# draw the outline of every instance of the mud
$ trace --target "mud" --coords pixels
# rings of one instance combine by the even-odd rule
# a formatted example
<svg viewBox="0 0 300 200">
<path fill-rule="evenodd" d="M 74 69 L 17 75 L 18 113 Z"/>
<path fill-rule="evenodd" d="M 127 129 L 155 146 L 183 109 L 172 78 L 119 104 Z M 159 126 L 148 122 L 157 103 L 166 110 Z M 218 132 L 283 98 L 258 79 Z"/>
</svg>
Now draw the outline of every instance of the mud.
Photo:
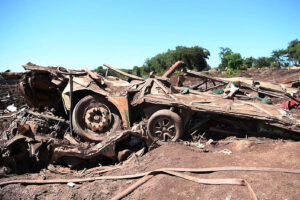
<svg viewBox="0 0 300 200">
<path fill-rule="evenodd" d="M 207 146 L 203 149 L 192 146 L 187 146 L 183 144 L 170 144 L 162 146 L 148 153 L 142 157 L 120 165 L 120 169 L 105 173 L 104 175 L 119 175 L 132 174 L 165 167 L 187 167 L 196 168 L 203 167 L 236 166 L 278 167 L 299 169 L 300 157 L 300 143 L 291 141 L 273 140 L 262 138 L 251 138 L 240 140 L 235 139 L 231 137 L 224 140 L 220 140 L 217 145 L 211 145 Z M 149 181 L 138 188 L 124 199 L 227 199 L 250 199 L 248 191 L 245 187 L 237 186 L 226 186 L 202 185 L 166 175 L 157 175 Z M 65 184 L 41 185 L 22 185 L 18 184 L 6 186 L 0 189 L 0 195 L 1 199 L 110 199 L 117 194 L 136 182 L 136 180 L 121 180 L 117 181 L 97 181 L 88 183 L 76 184 L 73 188 Z M 218 172 L 216 173 L 192 175 L 203 178 L 241 178 L 245 179 L 249 182 L 259 199 L 297 199 L 300 194 L 300 175 L 262 172 Z M 45 179 L 98 176 L 97 174 L 89 175 L 81 175 L 80 171 L 72 171 L 67 174 L 62 174 L 52 173 L 48 170 L 44 170 L 37 174 L 28 174 L 16 176 L 2 177 L 1 181 L 16 179 Z M 225 149 L 233 153 L 229 155 L 220 152 Z"/>
<path fill-rule="evenodd" d="M 285 118 L 300 115 L 297 107 L 280 117 L 277 111 L 273 107 L 252 99 L 249 106 L 245 105 L 241 106 L 244 100 L 234 95 L 232 100 L 225 99 L 221 96 L 198 92 L 216 84 L 212 82 L 187 94 L 172 91 L 165 79 L 171 75 L 167 74 L 164 78 L 151 75 L 145 83 L 138 77 L 127 75 L 134 80 L 131 84 L 137 84 L 136 90 L 132 90 L 129 96 L 129 108 L 136 108 L 130 117 L 135 126 L 129 127 L 130 121 L 111 133 L 104 134 L 100 141 L 91 141 L 81 135 L 69 135 L 69 123 L 67 115 L 59 115 L 59 107 L 52 108 L 45 106 L 46 101 L 37 101 L 33 96 L 35 109 L 27 108 L 26 114 L 21 117 L 7 118 L 0 118 L 0 133 L 11 126 L 10 133 L 18 133 L 16 136 L 12 134 L 8 136 L 2 132 L 0 166 L 4 157 L 11 154 L 14 160 L 10 162 L 18 166 L 19 170 L 2 167 L 0 172 L 1 182 L 19 179 L 43 180 L 77 178 L 94 177 L 105 175 L 122 175 L 133 174 L 168 167 L 196 168 L 207 167 L 241 166 L 256 167 L 269 167 L 299 169 L 300 154 L 299 135 L 296 131 L 296 127 L 289 124 L 295 118 Z M 194 183 L 172 176 L 161 174 L 156 176 L 135 190 L 123 199 L 250 199 L 247 189 L 241 186 L 205 185 Z M 77 183 L 73 186 L 65 184 L 30 185 L 12 184 L 0 188 L 0 199 L 110 199 L 138 180 L 112 180 Z M 244 172 L 220 172 L 192 175 L 202 178 L 241 178 L 247 180 L 259 199 L 297 199 L 300 194 L 300 174 L 290 174 L 263 172 Z M 191 117 L 190 123 L 186 122 L 185 135 L 176 142 L 159 142 L 148 136 L 147 123 L 151 115 L 162 108 L 171 110 L 180 114 L 184 119 Z M 240 75 L 262 81 L 267 81 L 277 84 L 284 83 L 292 87 L 299 80 L 300 70 L 267 69 L 269 70 L 249 70 Z M 110 77 L 104 78 L 85 70 L 89 84 L 85 86 L 79 79 L 75 80 L 80 87 L 87 87 L 96 88 L 101 84 L 101 92 L 113 94 L 123 94 L 124 87 L 118 87 L 124 83 L 129 88 L 129 82 Z M 13 113 L 5 113 L 5 108 L 13 102 L 19 111 L 25 104 L 17 85 L 2 84 L 0 89 L 5 93 L 0 112 L 3 117 Z M 61 92 L 67 84 L 67 76 L 54 75 L 56 81 L 47 82 L 51 87 L 34 84 L 29 86 L 54 91 L 53 84 L 59 84 Z M 17 136 L 28 143 L 20 143 L 26 148 L 20 148 L 19 144 L 6 151 L 4 142 L 11 143 Z M 183 102 L 196 101 L 205 102 L 194 107 L 190 106 L 189 112 L 194 111 L 193 116 L 180 108 L 188 105 Z M 274 95 L 283 94 L 281 90 L 275 94 L 271 91 L 273 104 L 278 108 L 283 100 L 290 100 L 286 97 L 274 99 Z M 182 86 L 190 86 L 200 83 L 201 79 L 187 77 Z M 19 153 L 24 151 L 26 156 L 22 158 L 21 162 L 16 160 L 14 153 Z M 230 102 L 229 107 L 225 106 L 216 112 L 216 108 L 209 109 L 209 105 L 225 105 Z M 178 82 L 178 76 L 171 76 L 171 84 L 175 86 Z M 198 127 L 190 126 L 197 120 L 206 122 Z M 55 68 L 49 68 L 49 74 L 56 74 Z M 260 122 L 267 122 L 278 127 L 274 128 Z M 44 154 L 40 153 L 43 145 L 48 152 Z M 122 119 L 126 118 L 126 108 L 121 106 L 124 111 Z M 282 122 L 272 120 L 271 117 L 277 117 Z M 53 94 L 49 94 L 49 100 L 53 102 Z M 43 69 L 36 65 L 30 65 L 30 67 Z M 244 121 L 248 114 L 252 115 L 248 120 Z M 180 105 L 174 108 L 174 101 Z M 105 173 L 106 168 L 114 169 Z M 13 126 L 13 121 L 17 122 L 17 126 Z M 234 104 L 239 105 L 235 111 Z M 156 107 L 152 104 L 163 105 Z M 230 115 L 221 115 L 230 112 Z M 225 77 L 213 75 L 218 78 Z M 6 93 L 10 94 L 8 99 Z M 31 152 L 36 149 L 36 153 Z M 76 101 L 80 100 L 79 96 Z"/>
</svg>

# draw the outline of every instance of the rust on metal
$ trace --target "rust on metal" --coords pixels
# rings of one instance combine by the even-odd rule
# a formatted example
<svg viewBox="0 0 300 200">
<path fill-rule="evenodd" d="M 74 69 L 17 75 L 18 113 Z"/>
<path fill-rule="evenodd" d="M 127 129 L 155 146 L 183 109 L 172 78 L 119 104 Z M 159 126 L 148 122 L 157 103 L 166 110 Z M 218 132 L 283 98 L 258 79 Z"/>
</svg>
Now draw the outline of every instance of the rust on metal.
<svg viewBox="0 0 300 200">
<path fill-rule="evenodd" d="M 29 106 L 17 111 L 12 117 L 13 121 L 3 135 L 5 145 L 2 154 L 5 165 L 12 168 L 18 163 L 33 161 L 27 166 L 38 166 L 36 162 L 42 160 L 41 169 L 49 163 L 53 164 L 64 162 L 73 167 L 74 163 L 67 158 L 71 157 L 78 159 L 80 163 L 89 163 L 95 159 L 100 161 L 109 159 L 110 162 L 115 163 L 125 159 L 131 154 L 144 148 L 149 148 L 153 145 L 162 145 L 168 142 L 175 142 L 187 136 L 191 137 L 197 131 L 202 134 L 207 132 L 215 134 L 249 134 L 260 131 L 257 127 L 261 124 L 270 129 L 277 128 L 281 135 L 296 136 L 300 133 L 300 120 L 298 115 L 285 110 L 278 104 L 268 104 L 258 99 L 263 95 L 267 99 L 288 97 L 298 102 L 297 94 L 298 89 L 266 82 L 250 80 L 239 77 L 233 78 L 218 78 L 203 73 L 190 70 L 183 70 L 184 74 L 180 75 L 179 81 L 180 88 L 169 81 L 172 75 L 184 62 L 178 61 L 167 70 L 162 77 L 158 77 L 153 74 L 146 79 L 126 73 L 107 64 L 105 66 L 126 77 L 130 80 L 125 80 L 115 77 L 104 77 L 87 69 L 83 71 L 69 70 L 62 67 L 43 67 L 30 63 L 24 64 L 25 73 L 5 72 L 7 77 L 19 79 L 19 87 Z M 185 85 L 185 81 L 189 76 L 197 78 L 198 83 Z M 213 92 L 218 88 L 225 89 L 226 95 L 219 95 Z M 21 167 L 14 169 L 19 173 L 32 170 Z M 16 155 L 11 154 L 18 148 L 20 152 Z M 228 95 L 232 99 L 227 99 Z"/>
</svg>

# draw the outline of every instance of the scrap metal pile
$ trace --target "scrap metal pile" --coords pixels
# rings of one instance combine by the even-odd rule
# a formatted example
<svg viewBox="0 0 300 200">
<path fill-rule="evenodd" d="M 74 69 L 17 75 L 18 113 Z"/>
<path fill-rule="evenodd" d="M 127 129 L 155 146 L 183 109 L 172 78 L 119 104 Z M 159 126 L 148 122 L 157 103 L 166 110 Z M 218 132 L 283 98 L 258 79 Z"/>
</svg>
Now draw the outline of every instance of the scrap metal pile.
<svg viewBox="0 0 300 200">
<path fill-rule="evenodd" d="M 300 125 L 299 116 L 289 111 L 290 107 L 282 108 L 281 104 L 275 103 L 290 99 L 298 103 L 298 89 L 282 84 L 274 84 L 243 78 L 216 78 L 200 72 L 185 70 L 179 75 L 177 84 L 171 84 L 170 78 L 175 70 L 185 64 L 181 61 L 177 61 L 161 78 L 152 74 L 146 79 L 123 72 L 105 64 L 103 65 L 121 74 L 126 80 L 110 76 L 105 77 L 86 69 L 82 71 L 69 70 L 61 67 L 42 67 L 29 63 L 24 65 L 25 73 L 17 73 L 5 72 L 1 75 L 8 79 L 19 79 L 19 86 L 28 106 L 5 115 L 1 114 L 0 119 L 9 118 L 13 120 L 9 128 L 3 131 L 0 142 L 0 165 L 5 173 L 15 173 L 34 172 L 46 167 L 49 163 L 65 165 L 74 168 L 83 168 L 116 163 L 124 160 L 133 153 L 142 149 L 146 151 L 154 146 L 181 140 L 196 141 L 200 138 L 223 137 L 230 135 L 243 136 L 251 135 L 262 136 L 269 133 L 276 134 L 282 138 L 290 138 L 299 139 Z M 188 76 L 197 78 L 198 84 L 186 86 L 184 81 Z"/>
</svg>

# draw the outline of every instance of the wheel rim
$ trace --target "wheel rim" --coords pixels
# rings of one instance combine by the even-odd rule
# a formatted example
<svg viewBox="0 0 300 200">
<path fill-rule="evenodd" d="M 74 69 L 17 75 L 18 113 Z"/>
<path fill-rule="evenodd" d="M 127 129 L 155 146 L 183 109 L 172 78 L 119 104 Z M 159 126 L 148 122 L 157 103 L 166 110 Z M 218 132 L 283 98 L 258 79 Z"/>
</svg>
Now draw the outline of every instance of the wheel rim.
<svg viewBox="0 0 300 200">
<path fill-rule="evenodd" d="M 90 108 L 85 112 L 84 117 L 85 123 L 88 129 L 89 129 L 95 132 L 97 131 L 101 131 L 110 126 L 111 122 L 111 113 L 108 107 L 103 104 L 102 104 L 94 107 Z"/>
<path fill-rule="evenodd" d="M 170 118 L 161 116 L 156 119 L 155 119 L 152 126 L 151 125 L 151 130 L 150 130 L 154 138 L 155 138 L 161 141 L 170 141 L 175 137 L 176 133 L 175 123 Z"/>
</svg>

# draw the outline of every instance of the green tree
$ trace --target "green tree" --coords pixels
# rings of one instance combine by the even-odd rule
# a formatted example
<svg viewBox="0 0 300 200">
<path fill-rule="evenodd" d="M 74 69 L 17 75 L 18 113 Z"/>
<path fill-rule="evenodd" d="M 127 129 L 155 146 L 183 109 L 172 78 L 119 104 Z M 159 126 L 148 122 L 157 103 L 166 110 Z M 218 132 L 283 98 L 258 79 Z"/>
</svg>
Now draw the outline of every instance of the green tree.
<svg viewBox="0 0 300 200">
<path fill-rule="evenodd" d="M 141 68 L 137 67 L 139 66 L 134 66 L 132 71 L 134 72 L 132 73 L 138 76 L 141 76 Z"/>
<path fill-rule="evenodd" d="M 227 67 L 234 70 L 240 70 L 244 69 L 243 64 L 243 59 L 239 53 L 234 53 L 226 55 L 225 55 L 223 59 L 226 64 L 227 62 Z"/>
<path fill-rule="evenodd" d="M 106 68 L 105 70 L 102 66 L 97 67 L 96 69 L 92 70 L 97 73 L 103 75 L 101 76 L 105 76 L 106 72 Z"/>
<path fill-rule="evenodd" d="M 219 69 L 224 70 L 228 67 L 228 59 L 225 58 L 225 57 L 230 55 L 233 54 L 232 50 L 230 48 L 226 47 L 227 48 L 221 47 L 220 48 L 219 56 L 221 60 L 221 62 L 218 67 Z"/>
<path fill-rule="evenodd" d="M 159 54 L 151 58 L 146 60 L 144 65 L 140 68 L 140 71 L 141 75 L 147 75 L 152 71 L 159 75 L 163 74 L 165 71 L 177 61 L 179 60 L 183 60 L 187 68 L 199 71 L 210 68 L 206 60 L 210 55 L 209 51 L 208 50 L 198 46 L 191 47 L 177 46 L 175 50 L 168 50 L 167 52 Z M 135 71 L 138 69 L 134 70 Z"/>
<path fill-rule="evenodd" d="M 219 56 L 221 60 L 225 57 L 224 56 L 228 55 L 233 53 L 231 49 L 227 47 L 220 47 L 220 49 Z"/>
<path fill-rule="evenodd" d="M 250 68 L 254 67 L 254 62 L 255 64 L 256 59 L 252 57 L 247 57 L 249 58 L 245 58 L 243 62 L 244 68 Z"/>
<path fill-rule="evenodd" d="M 243 59 L 241 55 L 242 54 L 237 53 L 233 53 L 233 52 L 230 48 L 226 48 L 222 47 L 220 49 L 219 57 L 220 55 L 221 62 L 219 66 L 219 69 L 223 70 L 227 69 L 234 70 L 241 70 L 245 68 L 243 64 Z"/>
<path fill-rule="evenodd" d="M 285 49 L 278 49 L 280 50 L 276 50 L 272 51 L 272 53 L 271 57 L 276 61 L 276 65 L 280 68 L 281 67 L 286 67 L 288 65 L 287 58 L 287 50 Z"/>
<path fill-rule="evenodd" d="M 277 66 L 273 63 L 276 63 L 276 60 L 274 58 L 270 57 L 259 57 L 259 59 L 258 57 L 254 63 L 254 67 L 257 68 L 266 68 L 275 67 Z"/>
<path fill-rule="evenodd" d="M 121 78 L 125 78 L 122 75 L 112 70 L 109 70 L 105 67 L 104 69 L 103 66 L 100 66 L 95 69 L 93 71 L 103 76 L 105 76 L 107 72 L 108 77 L 109 76 L 113 76 Z M 121 69 L 121 70 L 126 72 L 128 73 L 132 73 L 132 70 Z"/>
<path fill-rule="evenodd" d="M 292 62 L 296 65 L 300 65 L 300 41 L 298 39 L 294 39 L 296 40 L 291 41 L 288 46 L 287 49 L 287 53 L 289 60 L 294 61 Z"/>
</svg>

